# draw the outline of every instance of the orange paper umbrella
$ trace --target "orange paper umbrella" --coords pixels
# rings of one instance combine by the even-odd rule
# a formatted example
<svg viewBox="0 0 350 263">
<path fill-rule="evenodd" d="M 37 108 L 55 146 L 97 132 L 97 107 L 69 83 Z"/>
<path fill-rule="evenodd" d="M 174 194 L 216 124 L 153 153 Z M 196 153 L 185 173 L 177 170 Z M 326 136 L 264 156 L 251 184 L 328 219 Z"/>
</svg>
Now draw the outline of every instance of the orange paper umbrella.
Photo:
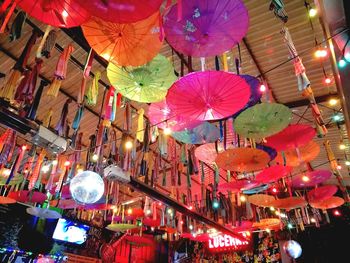
<svg viewBox="0 0 350 263">
<path fill-rule="evenodd" d="M 257 194 L 249 196 L 248 195 L 248 200 L 251 204 L 262 207 L 268 207 L 272 206 L 274 201 L 275 201 L 275 197 L 271 195 L 261 194 Z"/>
<path fill-rule="evenodd" d="M 293 168 L 288 166 L 276 165 L 274 166 L 273 166 L 266 168 L 256 176 L 256 180 L 262 183 L 270 183 L 278 180 L 286 176 L 291 172 Z"/>
<path fill-rule="evenodd" d="M 158 12 L 144 20 L 129 24 L 119 24 L 108 22 L 96 17 L 94 17 L 82 25 L 82 29 L 85 37 L 89 44 L 95 51 L 98 54 L 107 60 L 119 66 L 141 66 L 152 60 L 159 52 L 162 45 L 159 35 L 160 30 L 159 23 L 160 19 L 159 18 L 160 14 Z"/>
<path fill-rule="evenodd" d="M 276 199 L 273 203 L 272 201 L 272 206 L 276 208 L 284 209 L 289 210 L 301 207 L 305 207 L 307 204 L 307 203 L 303 197 L 286 197 L 288 198 Z"/>
<path fill-rule="evenodd" d="M 270 160 L 270 156 L 265 151 L 253 148 L 237 148 L 233 149 L 229 149 L 219 154 L 218 155 L 215 161 L 218 166 L 223 169 L 232 171 L 241 172 L 250 172 L 260 170 L 267 166 Z"/>
<path fill-rule="evenodd" d="M 321 186 L 312 190 L 308 192 L 307 197 L 308 195 L 308 200 L 309 202 L 313 202 L 315 203 L 323 201 L 330 198 L 331 197 L 336 193 L 338 189 L 337 186 L 333 185 L 324 185 L 326 186 Z"/>
<path fill-rule="evenodd" d="M 0 196 L 0 204 L 9 204 L 16 203 L 16 200 L 8 197 L 2 196 Z"/>
<path fill-rule="evenodd" d="M 327 209 L 332 209 L 340 206 L 344 204 L 344 199 L 339 197 L 333 196 L 329 198 L 319 202 L 310 202 L 310 205 L 315 208 L 324 210 Z"/>
<path fill-rule="evenodd" d="M 260 222 L 255 222 L 254 221 L 253 228 L 264 229 L 275 229 L 279 227 L 281 222 L 280 219 L 276 218 L 264 218 L 266 219 L 261 219 Z"/>
<path fill-rule="evenodd" d="M 309 143 L 301 147 L 298 148 L 300 149 L 295 149 L 284 151 L 283 154 L 281 152 L 279 153 L 274 161 L 277 164 L 282 164 L 282 166 L 285 162 L 285 165 L 294 167 L 298 166 L 303 162 L 309 162 L 315 159 L 318 155 L 320 151 L 320 147 L 316 142 L 312 141 L 309 142 Z M 284 154 L 285 158 L 283 156 Z"/>
</svg>

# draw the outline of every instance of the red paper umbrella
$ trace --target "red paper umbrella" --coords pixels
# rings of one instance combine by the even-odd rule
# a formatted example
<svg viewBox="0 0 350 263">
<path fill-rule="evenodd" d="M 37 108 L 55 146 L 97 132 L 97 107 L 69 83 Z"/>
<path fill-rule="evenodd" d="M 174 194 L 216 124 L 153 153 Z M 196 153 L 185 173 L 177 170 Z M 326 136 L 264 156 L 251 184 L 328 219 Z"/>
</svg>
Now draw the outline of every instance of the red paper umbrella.
<svg viewBox="0 0 350 263">
<path fill-rule="evenodd" d="M 128 243 L 138 246 L 151 246 L 153 243 L 153 241 L 149 238 L 144 237 L 140 236 L 126 236 L 125 239 Z"/>
<path fill-rule="evenodd" d="M 21 190 L 23 191 L 11 192 L 9 193 L 8 197 L 14 199 L 18 202 L 21 202 L 42 203 L 46 200 L 46 196 L 44 193 L 36 192 L 31 192 L 27 190 Z"/>
<path fill-rule="evenodd" d="M 0 196 L 0 204 L 9 204 L 16 203 L 16 200 L 12 198 L 3 196 Z"/>
<path fill-rule="evenodd" d="M 198 235 L 190 233 L 182 233 L 181 236 L 182 238 L 186 238 L 192 240 L 192 241 L 203 242 L 207 242 L 209 239 L 210 238 L 208 234 L 198 234 Z"/>
<path fill-rule="evenodd" d="M 72 209 L 77 208 L 80 206 L 72 199 L 62 199 L 60 200 L 54 200 L 50 201 L 50 206 L 59 207 L 57 208 L 66 209 Z"/>
<path fill-rule="evenodd" d="M 164 100 L 160 102 L 151 104 L 148 110 L 148 114 L 151 124 L 156 125 L 160 128 L 165 129 L 165 128 L 169 128 L 173 131 L 181 131 L 187 128 L 187 129 L 191 129 L 201 124 L 201 122 L 196 120 L 187 119 L 179 115 L 175 115 L 175 114 L 171 112 L 171 111 Z"/>
<path fill-rule="evenodd" d="M 248 29 L 249 19 L 247 10 L 244 5 L 240 0 L 187 0 L 182 2 L 182 6 L 178 7 L 180 2 L 173 6 L 170 11 L 166 14 L 165 19 L 164 27 L 167 38 L 169 42 L 175 49 L 184 54 L 196 57 L 206 57 L 221 54 L 240 42 L 245 35 Z M 179 21 L 178 8 L 183 12 Z"/>
<path fill-rule="evenodd" d="M 248 172 L 257 171 L 262 169 L 266 167 L 270 160 L 270 157 L 265 151 L 253 148 L 236 148 L 234 149 L 230 149 L 223 152 L 218 155 L 215 161 L 218 166 L 223 169 L 232 171 L 241 172 Z"/>
<path fill-rule="evenodd" d="M 84 205 L 78 206 L 81 208 L 87 210 L 110 210 L 115 208 L 115 205 L 109 204 L 102 203 L 104 204 L 99 203 L 101 204 L 94 204 Z"/>
<path fill-rule="evenodd" d="M 261 194 L 257 194 L 249 196 L 248 195 L 248 200 L 251 204 L 262 207 L 268 207 L 273 206 L 274 200 L 275 202 L 275 197 L 271 195 Z"/>
<path fill-rule="evenodd" d="M 286 197 L 288 198 L 276 199 L 273 203 L 272 201 L 272 206 L 276 208 L 284 209 L 289 210 L 301 207 L 305 207 L 307 204 L 307 203 L 304 198 L 300 197 Z"/>
<path fill-rule="evenodd" d="M 332 172 L 328 170 L 317 170 L 306 173 L 303 173 L 293 177 L 292 184 L 293 187 L 297 188 L 312 187 L 323 182 L 327 180 L 332 176 Z"/>
<path fill-rule="evenodd" d="M 313 202 L 315 203 L 323 201 L 330 198 L 331 197 L 337 192 L 337 186 L 333 185 L 324 185 L 326 186 L 321 186 L 308 192 L 308 194 L 307 194 L 309 202 Z"/>
<path fill-rule="evenodd" d="M 236 226 L 231 226 L 235 232 L 240 232 L 247 231 L 251 229 L 253 225 L 253 222 L 252 221 L 244 220 L 239 222 L 237 221 L 235 225 Z"/>
<path fill-rule="evenodd" d="M 309 143 L 305 145 L 295 149 L 292 149 L 284 151 L 282 155 L 281 151 L 277 156 L 274 162 L 278 164 L 285 164 L 285 165 L 294 167 L 299 166 L 301 163 L 306 162 L 304 163 L 309 162 L 315 159 L 318 155 L 320 151 L 320 147 L 316 142 L 312 141 L 309 142 Z"/>
<path fill-rule="evenodd" d="M 276 165 L 274 166 L 273 166 L 266 168 L 255 177 L 256 181 L 258 181 L 262 183 L 269 183 L 274 182 L 286 176 L 291 172 L 293 168 L 289 166 Z"/>
<path fill-rule="evenodd" d="M 151 227 L 156 227 L 160 226 L 160 219 L 144 218 L 143 221 L 143 225 Z"/>
<path fill-rule="evenodd" d="M 155 13 L 155 14 L 144 20 L 138 22 L 127 24 L 117 24 L 105 21 L 96 17 L 91 18 L 88 22 L 82 25 L 82 29 L 85 37 L 89 44 L 95 51 L 98 54 L 107 60 L 119 66 L 140 66 L 145 64 L 154 58 L 159 52 L 162 45 L 159 35 L 159 17 L 159 13 Z"/>
<path fill-rule="evenodd" d="M 168 92 L 166 99 L 167 104 L 174 114 L 187 118 L 199 120 L 215 120 L 224 118 L 232 115 L 245 106 L 250 97 L 250 88 L 244 79 L 234 74 L 220 71 L 207 71 L 203 72 L 199 72 L 191 73 L 180 79 L 172 85 Z"/>
<path fill-rule="evenodd" d="M 219 190 L 222 191 L 230 191 L 237 192 L 250 189 L 255 187 L 259 185 L 260 183 L 256 181 L 243 179 L 244 180 L 240 180 L 232 182 L 224 183 L 219 185 Z"/>
<path fill-rule="evenodd" d="M 271 229 L 269 230 L 275 229 L 279 227 L 281 222 L 278 218 L 265 218 L 263 219 L 262 219 L 258 222 L 254 222 L 253 226 L 254 228 L 263 229 Z"/>
<path fill-rule="evenodd" d="M 333 196 L 329 198 L 319 202 L 310 202 L 310 205 L 315 208 L 324 210 L 327 209 L 332 209 L 340 206 L 344 204 L 344 199 L 339 197 Z"/>
<path fill-rule="evenodd" d="M 88 11 L 93 15 L 108 21 L 116 23 L 131 23 L 139 21 L 145 19 L 157 11 L 160 7 L 163 1 L 164 0 L 149 0 L 145 1 L 137 0 L 89 0 L 88 3 L 84 0 L 75 0 L 79 3 Z"/>
<path fill-rule="evenodd" d="M 61 196 L 62 199 L 71 199 L 71 193 L 70 195 L 69 185 L 66 185 L 62 187 Z M 55 194 L 55 190 L 57 189 L 53 188 L 50 191 L 50 192 L 53 196 Z"/>
<path fill-rule="evenodd" d="M 75 27 L 80 25 L 89 19 L 90 15 L 83 6 L 79 4 L 74 0 L 16 0 L 19 6 L 29 15 L 42 22 L 49 25 L 56 27 L 62 27 L 66 28 Z"/>
<path fill-rule="evenodd" d="M 220 153 L 224 151 L 224 148 L 222 144 L 218 143 L 217 148 L 217 150 L 215 144 L 216 143 L 206 143 L 208 144 L 204 144 L 196 148 L 195 152 L 195 156 L 196 156 L 198 160 L 202 161 L 209 164 L 213 164 L 214 163 L 218 153 Z M 229 145 L 227 148 L 231 148 Z"/>
<path fill-rule="evenodd" d="M 308 125 L 302 124 L 292 124 L 280 132 L 270 137 L 266 138 L 267 143 L 266 144 L 271 147 L 279 151 L 294 149 L 301 146 L 305 145 L 313 139 L 316 134 L 316 132 L 314 128 Z"/>
<path fill-rule="evenodd" d="M 127 210 L 127 215 L 137 217 L 142 217 L 144 216 L 144 212 L 143 209 L 139 208 L 132 208 Z"/>
</svg>

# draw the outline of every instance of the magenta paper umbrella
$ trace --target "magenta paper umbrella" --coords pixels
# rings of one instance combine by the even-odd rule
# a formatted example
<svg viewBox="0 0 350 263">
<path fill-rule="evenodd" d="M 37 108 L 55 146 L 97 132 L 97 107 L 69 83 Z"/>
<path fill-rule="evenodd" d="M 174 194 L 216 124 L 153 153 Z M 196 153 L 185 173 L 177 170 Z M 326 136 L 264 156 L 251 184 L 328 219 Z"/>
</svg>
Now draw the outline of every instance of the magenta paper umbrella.
<svg viewBox="0 0 350 263">
<path fill-rule="evenodd" d="M 93 15 L 108 21 L 116 23 L 131 23 L 139 21 L 145 19 L 157 11 L 160 7 L 163 1 L 164 0 L 149 0 L 145 1 L 139 0 L 88 0 L 88 2 L 85 0 L 75 0 L 79 3 L 88 11 Z"/>
<path fill-rule="evenodd" d="M 295 189 L 296 188 L 312 187 L 323 182 L 327 180 L 332 176 L 332 172 L 328 170 L 316 170 L 306 173 L 302 173 L 294 177 L 292 181 L 292 185 Z"/>
<path fill-rule="evenodd" d="M 326 186 L 321 186 L 312 190 L 307 193 L 308 201 L 311 202 L 320 202 L 325 200 L 331 197 L 336 193 L 338 189 L 337 186 L 333 185 L 324 185 Z"/>
<path fill-rule="evenodd" d="M 282 151 L 296 148 L 302 146 L 306 145 L 308 143 L 313 139 L 316 134 L 316 132 L 314 128 L 308 125 L 302 124 L 292 124 L 280 132 L 265 139 L 267 141 L 266 145 L 272 147 L 278 151 Z"/>
<path fill-rule="evenodd" d="M 264 169 L 263 171 L 258 174 L 257 175 L 255 179 L 260 182 L 263 183 L 270 183 L 278 180 L 286 176 L 291 172 L 293 168 L 289 166 L 277 165 L 276 165 Z"/>
<path fill-rule="evenodd" d="M 23 203 L 27 202 L 36 203 L 42 203 L 46 200 L 46 196 L 44 193 L 38 192 L 33 192 L 26 190 L 23 190 L 15 192 L 10 192 L 8 195 L 8 197 L 14 199 L 18 202 L 23 202 Z"/>
<path fill-rule="evenodd" d="M 249 99 L 251 91 L 249 86 L 243 78 L 231 73 L 220 71 L 207 71 L 203 72 L 197 72 L 191 73 L 177 80 L 168 91 L 166 99 L 167 104 L 174 114 L 185 118 L 189 118 L 203 121 L 206 120 L 217 120 L 231 116 L 245 106 Z"/>
<path fill-rule="evenodd" d="M 171 46 L 180 52 L 184 54 L 196 57 L 207 57 L 221 54 L 239 43 L 246 34 L 249 26 L 249 19 L 247 10 L 243 3 L 239 0 L 187 0 L 182 2 L 182 16 L 180 20 L 178 14 L 178 4 L 174 5 L 166 15 L 164 19 L 164 28 L 167 39 Z"/>
<path fill-rule="evenodd" d="M 169 108 L 166 103 L 166 101 L 160 101 L 162 102 L 152 103 L 148 109 L 148 114 L 150 121 L 152 125 L 156 125 L 160 128 L 164 129 L 165 128 L 169 128 L 173 131 L 181 131 L 187 128 L 187 129 L 191 129 L 201 124 L 201 121 L 188 119 L 183 117 L 179 115 L 175 115 Z"/>
</svg>

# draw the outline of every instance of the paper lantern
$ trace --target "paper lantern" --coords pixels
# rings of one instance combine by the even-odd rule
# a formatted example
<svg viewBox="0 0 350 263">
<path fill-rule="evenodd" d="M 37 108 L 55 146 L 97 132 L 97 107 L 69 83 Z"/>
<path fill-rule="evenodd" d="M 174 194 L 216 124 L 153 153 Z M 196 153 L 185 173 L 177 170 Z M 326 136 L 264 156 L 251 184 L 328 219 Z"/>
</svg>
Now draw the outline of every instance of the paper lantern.
<svg viewBox="0 0 350 263">
<path fill-rule="evenodd" d="M 104 182 L 100 175 L 94 172 L 90 171 L 85 171 L 80 173 L 73 178 L 70 183 L 70 191 L 73 199 L 77 202 L 85 204 L 91 204 L 97 202 L 102 196 L 104 192 Z"/>
<path fill-rule="evenodd" d="M 301 256 L 302 252 L 302 249 L 299 243 L 293 240 L 288 240 L 290 241 L 286 241 L 283 245 L 283 249 L 286 253 L 289 256 L 294 259 L 295 259 Z"/>
</svg>

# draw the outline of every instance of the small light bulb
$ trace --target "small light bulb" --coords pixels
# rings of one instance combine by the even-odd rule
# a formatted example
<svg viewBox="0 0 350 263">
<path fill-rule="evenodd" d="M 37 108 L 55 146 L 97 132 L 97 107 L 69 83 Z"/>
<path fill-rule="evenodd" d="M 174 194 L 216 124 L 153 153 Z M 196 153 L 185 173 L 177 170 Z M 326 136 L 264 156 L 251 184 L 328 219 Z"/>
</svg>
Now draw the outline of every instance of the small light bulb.
<svg viewBox="0 0 350 263">
<path fill-rule="evenodd" d="M 151 214 L 151 210 L 149 209 L 147 209 L 146 212 L 147 215 L 150 215 Z"/>
<path fill-rule="evenodd" d="M 269 230 L 271 229 L 266 228 L 268 229 L 264 230 L 268 233 L 272 232 Z"/>
<path fill-rule="evenodd" d="M 273 187 L 272 190 L 273 193 L 277 193 L 277 188 Z"/>
<path fill-rule="evenodd" d="M 326 49 L 319 49 L 315 51 L 314 56 L 317 58 L 324 58 L 326 57 L 328 53 Z"/>
<path fill-rule="evenodd" d="M 325 85 L 326 84 L 330 84 L 331 83 L 331 79 L 328 77 L 327 76 L 324 80 Z"/>
<path fill-rule="evenodd" d="M 180 223 L 182 225 L 185 223 L 181 220 Z"/>
<path fill-rule="evenodd" d="M 44 167 L 43 165 L 41 169 L 43 173 L 47 173 L 49 171 L 50 167 L 49 165 L 44 165 Z"/>
<path fill-rule="evenodd" d="M 346 145 L 344 144 L 340 144 L 339 147 L 340 150 L 345 150 L 346 149 Z"/>
<path fill-rule="evenodd" d="M 164 135 L 169 135 L 173 132 L 172 131 L 169 127 L 165 127 L 167 128 L 164 128 L 163 133 L 164 131 Z"/>
<path fill-rule="evenodd" d="M 132 141 L 131 140 L 127 140 L 129 141 L 126 141 L 125 146 L 126 149 L 132 149 L 133 145 Z"/>
<path fill-rule="evenodd" d="M 169 208 L 167 211 L 167 212 L 170 216 L 173 212 L 172 209 Z"/>
<path fill-rule="evenodd" d="M 71 162 L 70 164 L 70 160 L 69 162 L 68 160 L 64 162 L 64 166 L 66 167 L 70 166 Z"/>
<path fill-rule="evenodd" d="M 5 177 L 9 176 L 11 174 L 11 170 L 9 169 L 4 169 L 2 173 Z"/>
<path fill-rule="evenodd" d="M 342 169 L 342 166 L 341 165 L 337 165 L 337 169 L 340 170 Z"/>
<path fill-rule="evenodd" d="M 214 200 L 212 205 L 214 209 L 220 208 L 219 207 L 219 202 L 215 200 L 215 202 Z"/>
<path fill-rule="evenodd" d="M 344 68 L 346 65 L 347 64 L 345 60 L 344 59 L 340 59 L 338 62 L 338 66 L 341 68 Z"/>
<path fill-rule="evenodd" d="M 311 218 L 310 220 L 312 223 L 316 223 L 316 222 L 315 218 Z"/>
<path fill-rule="evenodd" d="M 335 216 L 340 216 L 341 214 L 339 210 L 334 210 L 333 213 Z"/>
<path fill-rule="evenodd" d="M 336 99 L 331 99 L 330 98 L 329 103 L 331 106 L 335 106 L 338 102 L 338 100 Z"/>
<path fill-rule="evenodd" d="M 276 210 L 275 213 L 277 216 L 280 216 L 280 212 Z"/>
<path fill-rule="evenodd" d="M 333 121 L 337 122 L 341 120 L 341 116 L 338 114 L 336 114 L 332 116 Z"/>
<path fill-rule="evenodd" d="M 62 16 L 65 18 L 67 18 L 69 14 L 67 14 L 69 13 L 65 10 L 62 11 Z"/>
<path fill-rule="evenodd" d="M 191 206 L 189 206 L 188 209 L 191 210 L 194 208 Z"/>
<path fill-rule="evenodd" d="M 58 160 L 53 160 L 52 163 L 53 165 L 57 165 L 58 164 Z"/>
<path fill-rule="evenodd" d="M 302 178 L 302 181 L 306 182 L 310 181 L 310 178 L 308 176 L 304 175 Z"/>
<path fill-rule="evenodd" d="M 191 225 L 189 225 L 189 229 L 192 230 L 193 230 L 193 226 Z"/>
<path fill-rule="evenodd" d="M 274 207 L 270 207 L 270 211 L 275 211 L 275 208 Z"/>
<path fill-rule="evenodd" d="M 345 165 L 348 166 L 350 166 L 350 161 L 346 160 L 348 161 L 345 161 Z"/>
<path fill-rule="evenodd" d="M 240 198 L 240 199 L 241 202 L 245 202 L 246 200 L 246 199 L 245 195 L 241 195 Z"/>
<path fill-rule="evenodd" d="M 27 148 L 27 146 L 25 145 L 24 146 L 23 144 L 22 149 L 24 152 Z"/>
<path fill-rule="evenodd" d="M 288 223 L 287 226 L 290 230 L 291 229 L 293 228 L 293 225 L 290 223 Z"/>
<path fill-rule="evenodd" d="M 266 86 L 263 84 L 261 84 L 259 90 L 261 91 L 259 92 L 263 92 L 262 93 L 266 91 Z"/>
<path fill-rule="evenodd" d="M 315 17 L 317 14 L 317 10 L 313 8 L 310 8 L 309 11 L 309 16 L 311 17 Z"/>
<path fill-rule="evenodd" d="M 93 154 L 91 158 L 93 162 L 97 162 L 99 158 L 100 157 L 96 154 Z"/>
<path fill-rule="evenodd" d="M 132 209 L 130 207 L 127 211 L 127 212 L 130 216 L 132 213 Z"/>
</svg>

